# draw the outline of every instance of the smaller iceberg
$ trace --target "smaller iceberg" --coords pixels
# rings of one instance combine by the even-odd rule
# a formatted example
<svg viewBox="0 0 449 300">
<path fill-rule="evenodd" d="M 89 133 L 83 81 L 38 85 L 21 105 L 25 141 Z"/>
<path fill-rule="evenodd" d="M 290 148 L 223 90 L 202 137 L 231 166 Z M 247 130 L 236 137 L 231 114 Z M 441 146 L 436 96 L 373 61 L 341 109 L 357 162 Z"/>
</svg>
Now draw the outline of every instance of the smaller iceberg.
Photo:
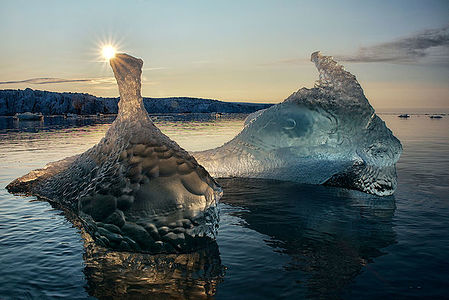
<svg viewBox="0 0 449 300">
<path fill-rule="evenodd" d="M 273 179 L 313 184 L 323 184 L 359 190 L 364 192 L 382 196 L 391 195 L 397 186 L 396 164 L 402 151 L 402 147 L 399 141 L 386 126 L 384 121 L 375 114 L 355 76 L 348 72 L 331 57 L 315 52 L 310 56 L 319 72 L 319 78 L 313 89 L 303 88 L 294 93 L 283 102 L 267 109 L 256 112 L 248 116 L 243 130 L 232 140 L 220 147 L 206 151 L 193 153 L 196 159 L 215 177 L 243 177 Z"/>
</svg>

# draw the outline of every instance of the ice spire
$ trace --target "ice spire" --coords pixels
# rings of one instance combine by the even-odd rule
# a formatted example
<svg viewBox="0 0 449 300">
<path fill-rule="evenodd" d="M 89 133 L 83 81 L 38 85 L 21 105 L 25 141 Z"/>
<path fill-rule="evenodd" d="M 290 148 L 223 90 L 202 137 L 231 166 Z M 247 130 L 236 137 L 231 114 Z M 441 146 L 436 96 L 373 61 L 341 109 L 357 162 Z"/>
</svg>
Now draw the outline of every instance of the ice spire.
<svg viewBox="0 0 449 300">
<path fill-rule="evenodd" d="M 352 96 L 356 96 L 365 98 L 363 91 L 355 76 L 349 72 L 345 70 L 343 66 L 338 64 L 333 58 L 332 56 L 324 56 L 318 51 L 311 54 L 311 60 L 315 65 L 319 73 L 319 78 L 316 82 L 315 87 L 320 88 L 332 88 L 335 90 L 351 94 Z M 369 105 L 368 101 L 365 103 Z"/>
<path fill-rule="evenodd" d="M 125 118 L 127 117 L 135 119 L 142 118 L 148 118 L 147 113 L 144 107 L 141 94 L 141 77 L 143 62 L 141 59 L 136 58 L 124 53 L 115 54 L 115 57 L 110 59 L 110 64 L 113 70 L 119 89 L 120 96 L 118 118 Z"/>
</svg>

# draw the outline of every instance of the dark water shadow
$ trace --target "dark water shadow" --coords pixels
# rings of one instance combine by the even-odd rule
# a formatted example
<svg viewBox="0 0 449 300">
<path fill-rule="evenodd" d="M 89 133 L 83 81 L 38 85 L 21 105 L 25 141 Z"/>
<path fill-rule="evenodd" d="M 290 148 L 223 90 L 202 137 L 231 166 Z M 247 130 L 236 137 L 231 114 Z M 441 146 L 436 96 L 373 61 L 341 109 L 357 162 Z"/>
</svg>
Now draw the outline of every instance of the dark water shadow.
<svg viewBox="0 0 449 300">
<path fill-rule="evenodd" d="M 233 178 L 235 179 L 219 179 L 224 191 L 222 202 L 240 208 L 231 214 L 244 220 L 244 226 L 270 237 L 266 242 L 276 252 L 287 254 L 291 261 L 283 267 L 288 271 L 300 270 L 306 276 L 297 280 L 301 290 L 305 288 L 305 294 L 311 298 L 339 298 L 344 288 L 358 276 L 373 259 L 386 254 L 382 249 L 396 242 L 396 234 L 393 229 L 392 220 L 395 210 L 395 197 L 378 197 L 344 189 L 320 186 L 306 185 L 268 180 Z"/>
</svg>

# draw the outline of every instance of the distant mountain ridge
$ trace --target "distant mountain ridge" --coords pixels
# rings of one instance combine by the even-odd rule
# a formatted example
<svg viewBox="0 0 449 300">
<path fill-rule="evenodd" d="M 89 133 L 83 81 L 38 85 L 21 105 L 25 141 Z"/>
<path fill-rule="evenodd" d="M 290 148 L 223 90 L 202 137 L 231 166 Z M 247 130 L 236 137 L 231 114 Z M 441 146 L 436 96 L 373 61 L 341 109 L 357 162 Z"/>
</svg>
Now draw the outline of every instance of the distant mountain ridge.
<svg viewBox="0 0 449 300">
<path fill-rule="evenodd" d="M 119 110 L 117 105 L 119 98 L 112 98 L 98 97 L 85 93 L 56 92 L 28 89 L 22 90 L 11 90 L 13 89 L 0 90 L 0 115 L 6 116 L 26 112 L 41 113 L 45 115 L 60 115 L 69 113 L 86 115 L 99 113 L 106 114 L 115 114 Z M 145 109 L 150 113 L 209 113 L 213 112 L 224 113 L 249 113 L 269 107 L 273 104 L 244 103 L 224 102 L 220 100 L 185 97 L 155 98 L 151 98 L 143 97 Z"/>
</svg>

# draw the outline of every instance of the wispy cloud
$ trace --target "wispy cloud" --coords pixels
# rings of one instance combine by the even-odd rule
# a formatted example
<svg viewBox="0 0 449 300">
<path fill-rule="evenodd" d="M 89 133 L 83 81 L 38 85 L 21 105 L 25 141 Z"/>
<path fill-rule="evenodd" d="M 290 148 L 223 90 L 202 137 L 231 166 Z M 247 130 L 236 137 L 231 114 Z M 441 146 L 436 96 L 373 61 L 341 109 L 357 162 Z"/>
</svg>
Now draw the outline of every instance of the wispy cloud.
<svg viewBox="0 0 449 300">
<path fill-rule="evenodd" d="M 449 64 L 449 24 L 444 27 L 435 29 L 428 29 L 409 36 L 397 39 L 393 41 L 381 43 L 375 45 L 362 47 L 352 54 L 338 55 L 334 56 L 337 61 L 354 62 L 380 62 L 403 63 L 416 63 L 426 61 L 441 62 L 445 64 Z M 283 65 L 281 64 L 292 65 L 303 64 L 310 61 L 308 59 L 300 58 L 288 58 L 280 60 L 266 63 L 260 65 Z"/>
<path fill-rule="evenodd" d="M 410 36 L 398 39 L 394 41 L 377 44 L 372 46 L 362 47 L 353 55 L 345 55 L 335 56 L 336 59 L 340 61 L 357 62 L 385 62 L 408 63 L 418 62 L 423 58 L 433 56 L 447 61 L 449 58 L 449 25 L 436 29 L 429 29 Z"/>
<path fill-rule="evenodd" d="M 44 77 L 42 78 L 34 78 L 22 80 L 8 81 L 0 81 L 0 85 L 11 84 L 18 84 L 23 83 L 32 84 L 36 84 L 40 85 L 45 84 L 68 83 L 73 83 L 82 82 L 92 84 L 112 84 L 116 83 L 114 77 L 87 78 L 83 79 L 72 79 L 54 78 Z"/>
</svg>

